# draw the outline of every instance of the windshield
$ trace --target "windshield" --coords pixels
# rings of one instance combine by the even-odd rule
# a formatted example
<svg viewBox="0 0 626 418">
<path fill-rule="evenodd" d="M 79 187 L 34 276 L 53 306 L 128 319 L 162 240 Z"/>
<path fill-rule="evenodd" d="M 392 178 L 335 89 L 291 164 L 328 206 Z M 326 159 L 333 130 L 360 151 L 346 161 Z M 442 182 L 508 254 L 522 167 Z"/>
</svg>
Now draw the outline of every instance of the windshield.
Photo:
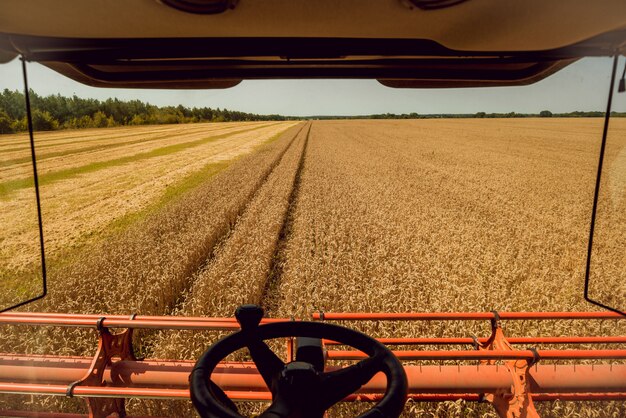
<svg viewBox="0 0 626 418">
<path fill-rule="evenodd" d="M 608 58 L 584 59 L 529 87 L 393 90 L 371 81 L 309 80 L 249 81 L 225 91 L 101 89 L 84 86 L 36 64 L 28 64 L 48 279 L 48 297 L 22 308 L 26 312 L 88 314 L 94 317 L 121 315 L 230 318 L 240 304 L 258 304 L 269 318 L 332 319 L 332 313 L 550 312 L 595 310 L 582 297 L 590 218 L 611 66 Z M 0 167 L 1 271 L 8 277 L 36 277 L 41 266 L 20 62 L 16 60 L 0 67 Z M 624 151 L 626 100 L 615 97 L 608 139 L 606 176 L 598 210 L 598 250 L 592 275 L 595 296 L 620 309 L 625 309 L 623 228 Z M 5 326 L 0 331 L 0 352 L 32 355 L 92 357 L 98 336 L 91 329 Z M 380 338 L 487 338 L 493 332 L 489 321 L 351 321 L 339 315 L 338 322 Z M 133 339 L 136 357 L 192 361 L 228 330 L 215 331 L 139 329 Z M 521 321 L 507 322 L 505 335 L 524 337 L 555 336 L 619 337 L 625 335 L 624 321 Z M 548 399 L 535 405 L 542 416 L 624 416 L 626 405 L 622 400 L 598 402 Z M 435 416 L 494 416 L 492 407 L 459 396 L 439 405 L 416 400 L 405 407 L 407 413 Z M 190 401 L 132 400 L 126 402 L 126 412 L 137 415 L 193 416 Z M 82 400 L 41 396 L 28 401 L 27 409 L 86 413 Z M 0 408 L 24 409 L 24 395 L 1 395 Z M 370 406 L 337 406 L 334 416 L 349 416 Z M 253 402 L 239 410 L 258 413 L 263 409 Z M 416 350 L 411 345 L 399 344 L 397 350 Z M 283 355 L 283 342 L 271 347 Z M 607 344 L 581 347 L 620 348 Z M 451 347 L 467 349 L 459 340 Z M 248 359 L 241 353 L 230 360 Z"/>
</svg>

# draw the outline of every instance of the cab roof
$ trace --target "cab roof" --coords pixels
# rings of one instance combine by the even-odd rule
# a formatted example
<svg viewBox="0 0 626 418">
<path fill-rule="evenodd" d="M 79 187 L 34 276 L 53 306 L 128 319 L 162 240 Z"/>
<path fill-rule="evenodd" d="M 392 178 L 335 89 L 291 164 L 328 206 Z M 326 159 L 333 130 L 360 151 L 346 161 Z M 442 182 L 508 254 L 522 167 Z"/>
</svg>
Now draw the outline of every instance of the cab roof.
<svg viewBox="0 0 626 418">
<path fill-rule="evenodd" d="M 467 87 L 529 84 L 541 79 L 582 57 L 614 55 L 624 50 L 626 43 L 626 2 L 622 0 L 527 0 L 521 1 L 477 0 L 138 0 L 129 2 L 100 0 L 4 0 L 0 17 L 0 60 L 8 61 L 18 55 L 43 64 L 82 83 L 103 87 L 188 88 L 221 88 L 233 86 L 243 79 L 310 78 L 373 78 L 391 87 Z"/>
</svg>

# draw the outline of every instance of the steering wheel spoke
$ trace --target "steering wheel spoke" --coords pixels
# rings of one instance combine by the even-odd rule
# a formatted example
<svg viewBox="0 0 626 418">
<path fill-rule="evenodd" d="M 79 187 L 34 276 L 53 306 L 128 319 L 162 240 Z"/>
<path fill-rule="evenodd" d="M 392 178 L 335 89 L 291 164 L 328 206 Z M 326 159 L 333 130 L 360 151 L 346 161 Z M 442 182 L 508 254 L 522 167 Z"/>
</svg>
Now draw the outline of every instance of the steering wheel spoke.
<svg viewBox="0 0 626 418">
<path fill-rule="evenodd" d="M 340 401 L 349 395 L 357 391 L 381 370 L 384 359 L 383 355 L 377 355 L 364 359 L 353 365 L 330 372 L 324 373 L 322 380 L 322 400 L 327 408 Z"/>
<path fill-rule="evenodd" d="M 250 354 L 268 388 L 274 393 L 275 389 L 275 384 L 281 372 L 284 368 L 285 364 L 261 339 L 253 338 L 247 345 Z"/>
<path fill-rule="evenodd" d="M 267 409 L 258 416 L 258 418 L 284 418 L 288 417 L 292 413 L 290 409 L 286 403 L 281 401 L 275 400 Z"/>
</svg>

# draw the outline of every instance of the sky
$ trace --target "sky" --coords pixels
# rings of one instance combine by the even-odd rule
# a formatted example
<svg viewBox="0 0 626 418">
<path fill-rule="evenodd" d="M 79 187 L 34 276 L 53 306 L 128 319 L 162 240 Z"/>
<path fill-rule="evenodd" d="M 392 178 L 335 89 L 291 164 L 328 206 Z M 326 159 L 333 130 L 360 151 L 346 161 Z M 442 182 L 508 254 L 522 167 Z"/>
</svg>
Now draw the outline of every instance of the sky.
<svg viewBox="0 0 626 418">
<path fill-rule="evenodd" d="M 114 97 L 124 100 L 137 99 L 161 106 L 181 104 L 188 107 L 203 107 L 222 108 L 260 114 L 277 114 L 297 116 L 328 115 L 361 115 L 387 113 L 451 113 L 500 112 L 537 113 L 542 110 L 557 112 L 605 110 L 611 66 L 611 58 L 586 58 L 531 86 L 451 89 L 394 89 L 382 86 L 376 80 L 266 80 L 244 81 L 238 86 L 223 90 L 152 90 L 96 88 L 83 85 L 35 63 L 28 63 L 29 84 L 39 95 L 60 94 L 68 96 L 75 94 L 80 97 L 103 99 Z M 0 89 L 23 89 L 20 64 L 17 59 L 5 64 L 0 64 Z M 613 110 L 626 111 L 626 100 L 619 97 L 614 101 Z M 623 59 L 619 62 L 618 71 L 620 75 L 624 65 Z"/>
</svg>

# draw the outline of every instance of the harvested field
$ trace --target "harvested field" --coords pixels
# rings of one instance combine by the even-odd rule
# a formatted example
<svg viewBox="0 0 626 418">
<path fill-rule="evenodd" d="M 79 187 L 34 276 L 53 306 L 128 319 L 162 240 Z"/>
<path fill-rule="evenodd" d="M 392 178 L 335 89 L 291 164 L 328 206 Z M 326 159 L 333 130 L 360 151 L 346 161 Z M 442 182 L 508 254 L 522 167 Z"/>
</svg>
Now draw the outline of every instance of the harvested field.
<svg viewBox="0 0 626 418">
<path fill-rule="evenodd" d="M 590 210 L 602 123 L 600 119 L 551 119 L 322 121 L 293 124 L 242 125 L 231 129 L 227 137 L 172 154 L 177 157 L 129 176 L 121 164 L 106 169 L 106 178 L 117 179 L 110 189 L 126 187 L 150 196 L 135 206 L 112 199 L 88 214 L 101 214 L 104 207 L 123 212 L 143 208 L 167 187 L 163 182 L 140 182 L 148 177 L 168 178 L 180 169 L 180 177 L 218 161 L 218 154 L 246 150 L 287 129 L 278 139 L 260 147 L 146 216 L 128 222 L 126 227 L 76 251 L 70 260 L 52 270 L 51 297 L 28 308 L 47 311 L 229 316 L 240 303 L 259 303 L 274 317 L 307 317 L 320 310 L 328 312 L 553 311 L 594 310 L 581 299 Z M 1 350 L 86 355 L 96 345 L 93 333 L 48 329 L 27 332 L 9 327 L 2 330 Z M 194 359 L 218 336 L 214 332 L 145 332 L 139 350 L 148 357 Z M 508 324 L 507 335 L 625 335 L 626 329 L 609 320 L 599 324 L 524 321 Z M 443 329 L 440 324 L 402 323 L 358 325 L 379 337 L 466 336 L 488 334 L 484 325 L 459 323 Z M 559 402 L 539 405 L 542 417 L 617 417 L 626 415 L 626 405 L 617 401 L 599 404 Z M 407 416 L 496 416 L 490 406 L 447 402 L 436 406 L 414 403 L 407 407 Z M 613 198 L 602 210 L 622 211 L 625 172 L 618 170 L 622 161 L 620 145 L 608 149 L 607 162 L 613 174 L 604 181 Z M 190 403 L 129 402 L 131 414 L 157 413 L 189 416 Z M 80 174 L 82 191 L 96 197 L 99 172 Z M 166 137 L 148 145 L 128 145 L 139 154 L 171 145 Z M 604 245 L 598 260 L 623 259 L 618 246 Z M 611 138 L 626 138 L 626 119 L 612 120 Z M 73 189 L 70 180 L 57 180 L 46 186 L 60 193 Z M 621 242 L 615 230 L 601 231 L 609 242 Z M 207 158 L 190 168 L 189 160 L 201 150 Z M 194 142 L 209 136 L 193 131 L 185 141 Z M 354 412 L 343 406 L 330 415 L 351 416 Z M 620 285 L 614 276 L 604 275 L 605 284 Z M 69 407 L 45 400 L 46 408 Z M 112 158 L 125 158 L 119 149 Z M 72 240 L 58 242 L 60 250 Z M 57 222 L 59 236 L 65 225 Z M 68 204 L 79 205 L 79 197 Z"/>
<path fill-rule="evenodd" d="M 63 137 L 58 133 L 35 135 L 39 161 L 38 168 L 41 191 L 47 254 L 54 256 L 65 249 L 76 245 L 87 236 L 101 233 L 112 222 L 132 213 L 141 211 L 188 176 L 217 171 L 226 163 L 248 152 L 291 125 L 280 123 L 258 123 L 240 124 L 221 123 L 217 124 L 198 124 L 155 129 L 156 133 L 142 128 L 104 129 L 109 133 L 106 139 L 109 149 L 93 150 L 93 142 L 102 142 L 103 130 L 88 130 L 66 149 L 63 145 L 60 153 L 55 146 L 40 152 L 40 147 L 60 141 Z M 27 266 L 31 253 L 24 251 L 32 240 L 32 225 L 17 221 L 28 208 L 32 207 L 32 169 L 28 163 L 13 163 L 30 156 L 25 144 L 19 156 L 3 153 L 3 148 L 14 147 L 13 138 L 9 137 L 0 141 L 0 198 L 3 204 L 0 208 L 0 217 L 7 227 L 2 235 L 11 238 L 4 241 L 0 254 L 0 264 L 13 272 Z"/>
</svg>

